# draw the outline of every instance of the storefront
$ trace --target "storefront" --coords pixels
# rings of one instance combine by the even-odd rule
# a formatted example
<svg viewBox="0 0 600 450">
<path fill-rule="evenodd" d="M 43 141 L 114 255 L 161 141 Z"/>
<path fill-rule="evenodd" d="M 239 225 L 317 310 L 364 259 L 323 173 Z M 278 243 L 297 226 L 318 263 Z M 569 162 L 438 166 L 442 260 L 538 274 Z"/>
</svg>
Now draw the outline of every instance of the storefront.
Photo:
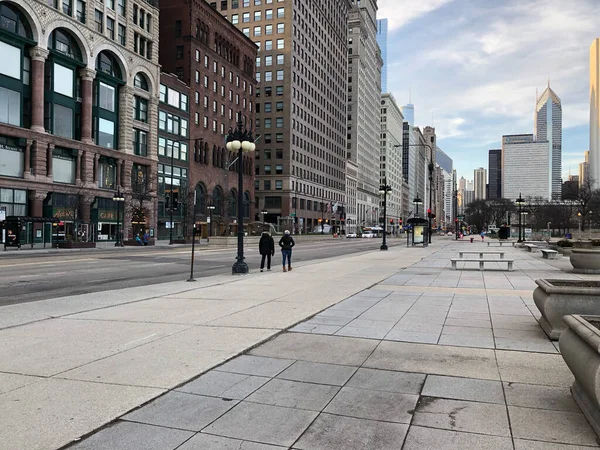
<svg viewBox="0 0 600 450">
<path fill-rule="evenodd" d="M 91 220 L 94 231 L 94 241 L 115 241 L 117 234 L 117 204 L 110 198 L 95 197 L 96 198 L 92 205 L 91 214 Z"/>
</svg>

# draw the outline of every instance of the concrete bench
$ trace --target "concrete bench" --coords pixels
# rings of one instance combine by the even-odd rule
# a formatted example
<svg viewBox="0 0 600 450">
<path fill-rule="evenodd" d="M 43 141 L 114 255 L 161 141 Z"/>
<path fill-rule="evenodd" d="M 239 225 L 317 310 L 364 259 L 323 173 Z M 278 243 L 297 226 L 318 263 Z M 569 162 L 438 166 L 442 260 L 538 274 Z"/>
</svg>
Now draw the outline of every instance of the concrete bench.
<svg viewBox="0 0 600 450">
<path fill-rule="evenodd" d="M 546 249 L 540 249 L 542 253 L 543 258 L 546 259 L 557 259 L 559 254 L 556 250 Z"/>
<path fill-rule="evenodd" d="M 470 259 L 452 258 L 451 261 L 452 265 L 452 269 L 457 270 L 457 262 L 469 263 L 473 263 L 475 262 L 479 264 L 479 270 L 484 272 L 484 265 L 487 261 L 487 263 L 507 263 L 508 267 L 508 271 L 512 271 L 513 267 L 514 259 L 490 259 L 492 258 L 484 259 Z"/>
<path fill-rule="evenodd" d="M 459 251 L 459 258 L 463 258 L 464 253 L 465 254 L 479 254 L 479 258 L 484 258 L 484 255 L 499 255 L 500 259 L 504 259 L 505 252 L 501 251 Z"/>
<path fill-rule="evenodd" d="M 499 244 L 500 248 L 501 247 L 505 244 L 509 245 L 509 244 L 513 246 L 514 247 L 516 243 L 515 241 L 504 241 L 500 240 L 502 241 L 488 241 L 486 245 L 491 246 L 491 244 Z"/>
<path fill-rule="evenodd" d="M 527 249 L 527 252 L 534 252 L 532 251 L 538 248 L 537 245 L 531 244 L 525 244 L 525 248 Z"/>
</svg>

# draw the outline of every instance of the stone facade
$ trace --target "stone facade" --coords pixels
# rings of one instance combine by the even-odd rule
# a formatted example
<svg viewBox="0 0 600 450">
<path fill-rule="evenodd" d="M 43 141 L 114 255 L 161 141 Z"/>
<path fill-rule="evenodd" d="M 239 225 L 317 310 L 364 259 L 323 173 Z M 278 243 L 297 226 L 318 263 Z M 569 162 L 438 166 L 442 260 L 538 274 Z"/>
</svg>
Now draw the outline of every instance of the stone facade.
<svg viewBox="0 0 600 450">
<path fill-rule="evenodd" d="M 27 190 L 29 199 L 27 216 L 40 216 L 49 211 L 46 204 L 54 192 L 81 198 L 78 215 L 75 221 L 90 225 L 89 232 L 84 238 L 89 241 L 98 238 L 95 220 L 90 215 L 98 198 L 111 200 L 117 187 L 125 196 L 125 216 L 124 237 L 131 237 L 131 173 L 133 164 L 145 168 L 149 184 L 155 179 L 157 155 L 156 151 L 157 105 L 159 83 L 158 46 L 159 13 L 153 2 L 129 0 L 125 2 L 115 0 L 113 10 L 99 0 L 86 1 L 83 12 L 76 10 L 75 1 L 70 9 L 59 2 L 53 8 L 47 1 L 29 0 L 14 0 L 1 3 L 16 10 L 31 29 L 31 44 L 25 44 L 24 51 L 29 53 L 31 64 L 31 124 L 27 127 L 0 123 L 0 137 L 16 142 L 25 142 L 23 177 L 0 176 L 0 188 Z M 81 54 L 78 70 L 75 74 L 79 88 L 76 101 L 80 106 L 80 119 L 75 118 L 75 127 L 81 127 L 76 139 L 64 138 L 48 131 L 45 109 L 48 101 L 45 80 L 49 58 L 62 51 L 49 48 L 49 39 L 56 29 L 70 36 Z M 121 75 L 117 92 L 118 122 L 115 132 L 118 142 L 117 148 L 96 146 L 95 103 L 98 58 L 101 52 L 114 58 Z M 53 174 L 53 151 L 57 146 L 72 151 L 76 162 L 75 183 L 56 183 Z M 104 189 L 99 182 L 99 163 L 103 157 L 116 162 L 116 185 Z M 134 128 L 147 132 L 147 150 L 144 155 L 135 153 L 132 143 L 132 132 Z M 147 117 L 144 122 L 134 120 L 133 98 L 134 94 L 148 102 Z M 144 204 L 147 228 L 156 227 L 155 202 L 151 199 Z M 147 82 L 147 90 L 135 86 L 136 74 Z M 0 40 L 10 39 L 10 34 L 3 30 Z M 119 37 L 120 26 L 124 27 L 124 41 Z M 144 57 L 140 54 L 141 36 L 144 44 Z M 131 18 L 144 14 L 137 24 Z M 115 218 L 108 214 L 107 222 L 113 222 Z M 149 190 L 155 190 L 155 186 L 149 186 Z M 25 106 L 23 113 L 29 114 Z"/>
</svg>

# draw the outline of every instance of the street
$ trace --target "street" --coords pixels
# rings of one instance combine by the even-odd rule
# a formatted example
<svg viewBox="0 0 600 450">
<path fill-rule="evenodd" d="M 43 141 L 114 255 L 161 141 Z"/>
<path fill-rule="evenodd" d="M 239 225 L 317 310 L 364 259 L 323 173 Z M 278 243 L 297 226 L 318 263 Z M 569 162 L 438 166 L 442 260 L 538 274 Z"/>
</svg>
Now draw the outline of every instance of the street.
<svg viewBox="0 0 600 450">
<path fill-rule="evenodd" d="M 0 306 L 74 295 L 189 279 L 191 250 L 187 248 L 169 248 L 149 247 L 143 249 L 135 248 L 101 251 L 30 256 L 7 256 L 0 259 Z M 379 250 L 381 239 L 341 239 L 299 244 L 294 248 L 292 263 L 328 258 L 372 250 Z M 235 261 L 236 247 L 208 249 L 204 247 L 196 251 L 194 274 L 196 278 L 231 273 L 231 266 Z M 251 273 L 259 270 L 260 258 L 257 248 L 245 248 L 245 256 Z M 273 270 L 281 270 L 281 256 L 277 250 L 273 259 Z M 389 246 L 401 244 L 403 240 L 389 239 Z"/>
</svg>

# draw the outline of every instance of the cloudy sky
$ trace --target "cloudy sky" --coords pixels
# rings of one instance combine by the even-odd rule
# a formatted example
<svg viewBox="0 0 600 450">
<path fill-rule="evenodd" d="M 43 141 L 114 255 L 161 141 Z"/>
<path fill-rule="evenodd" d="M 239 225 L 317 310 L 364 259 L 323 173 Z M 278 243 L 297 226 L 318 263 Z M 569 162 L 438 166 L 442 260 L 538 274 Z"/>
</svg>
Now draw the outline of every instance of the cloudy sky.
<svg viewBox="0 0 600 450">
<path fill-rule="evenodd" d="M 379 0 L 378 18 L 388 17 L 389 21 L 388 46 L 388 88 L 400 104 L 407 103 L 411 88 L 417 126 L 434 125 L 438 136 L 438 145 L 453 158 L 459 174 L 473 180 L 473 170 L 481 166 L 487 168 L 487 150 L 499 147 L 502 134 L 532 133 L 536 90 L 541 94 L 549 82 L 563 102 L 563 172 L 566 177 L 570 168 L 575 175 L 589 145 L 589 48 L 593 40 L 600 35 L 600 0 Z"/>
</svg>

